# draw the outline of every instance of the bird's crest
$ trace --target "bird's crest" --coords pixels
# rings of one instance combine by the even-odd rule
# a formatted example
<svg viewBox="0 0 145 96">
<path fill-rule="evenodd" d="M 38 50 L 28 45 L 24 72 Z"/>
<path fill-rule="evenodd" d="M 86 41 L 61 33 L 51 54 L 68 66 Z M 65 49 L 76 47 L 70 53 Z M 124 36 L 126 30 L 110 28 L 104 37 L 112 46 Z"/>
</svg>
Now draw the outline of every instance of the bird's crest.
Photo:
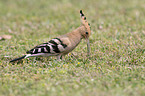
<svg viewBox="0 0 145 96">
<path fill-rule="evenodd" d="M 81 20 L 83 27 L 84 25 L 87 30 L 89 35 L 91 34 L 90 25 L 86 19 L 86 18 L 82 10 L 80 10 L 80 12 Z"/>
</svg>

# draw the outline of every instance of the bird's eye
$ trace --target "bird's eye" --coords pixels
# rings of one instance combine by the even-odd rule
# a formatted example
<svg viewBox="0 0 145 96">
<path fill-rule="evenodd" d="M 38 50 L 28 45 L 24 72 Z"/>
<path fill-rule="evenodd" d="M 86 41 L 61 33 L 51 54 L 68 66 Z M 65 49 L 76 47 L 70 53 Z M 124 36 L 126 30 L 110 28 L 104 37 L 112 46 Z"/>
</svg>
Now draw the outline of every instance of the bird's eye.
<svg viewBox="0 0 145 96">
<path fill-rule="evenodd" d="M 88 32 L 85 33 L 88 34 Z"/>
</svg>

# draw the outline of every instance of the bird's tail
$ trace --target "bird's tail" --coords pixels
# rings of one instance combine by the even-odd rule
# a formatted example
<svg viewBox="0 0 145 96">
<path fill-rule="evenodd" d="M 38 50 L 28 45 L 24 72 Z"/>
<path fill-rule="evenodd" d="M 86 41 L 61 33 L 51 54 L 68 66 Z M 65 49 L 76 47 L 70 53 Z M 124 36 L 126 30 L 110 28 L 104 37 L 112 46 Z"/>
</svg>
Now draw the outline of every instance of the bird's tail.
<svg viewBox="0 0 145 96">
<path fill-rule="evenodd" d="M 24 56 L 11 60 L 10 62 L 12 62 L 23 59 L 28 55 L 24 55 Z"/>
</svg>

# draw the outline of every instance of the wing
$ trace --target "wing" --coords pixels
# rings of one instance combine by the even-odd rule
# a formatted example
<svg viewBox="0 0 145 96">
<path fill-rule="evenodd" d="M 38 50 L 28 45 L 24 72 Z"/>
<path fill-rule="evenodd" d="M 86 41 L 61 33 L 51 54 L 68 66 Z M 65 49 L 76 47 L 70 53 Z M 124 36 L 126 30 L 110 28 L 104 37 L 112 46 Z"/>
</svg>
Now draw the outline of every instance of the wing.
<svg viewBox="0 0 145 96">
<path fill-rule="evenodd" d="M 59 38 L 55 38 L 51 40 L 50 41 L 39 45 L 35 47 L 29 51 L 25 52 L 28 54 L 38 54 L 39 55 L 40 53 L 53 54 L 51 55 L 58 54 L 64 51 L 67 46 L 68 45 L 64 44 L 63 43 Z"/>
</svg>

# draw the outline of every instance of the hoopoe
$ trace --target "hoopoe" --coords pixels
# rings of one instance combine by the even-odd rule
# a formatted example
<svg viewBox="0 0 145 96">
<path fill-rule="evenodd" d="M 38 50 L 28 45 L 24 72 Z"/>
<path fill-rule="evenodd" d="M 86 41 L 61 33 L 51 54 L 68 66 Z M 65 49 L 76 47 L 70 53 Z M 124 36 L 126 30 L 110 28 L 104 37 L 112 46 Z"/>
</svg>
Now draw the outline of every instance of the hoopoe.
<svg viewBox="0 0 145 96">
<path fill-rule="evenodd" d="M 58 37 L 50 40 L 50 41 L 47 42 L 39 45 L 35 47 L 29 51 L 26 52 L 27 54 L 21 57 L 14 59 L 9 62 L 11 62 L 19 60 L 30 57 L 43 56 L 57 56 L 57 59 L 62 59 L 62 55 L 63 56 L 67 54 L 73 50 L 81 41 L 82 39 L 86 39 L 87 43 L 88 50 L 88 54 L 90 52 L 89 37 L 91 33 L 90 26 L 91 25 L 87 22 L 86 18 L 83 13 L 81 9 L 80 12 L 80 13 L 82 25 L 73 31 L 64 35 Z"/>
</svg>

